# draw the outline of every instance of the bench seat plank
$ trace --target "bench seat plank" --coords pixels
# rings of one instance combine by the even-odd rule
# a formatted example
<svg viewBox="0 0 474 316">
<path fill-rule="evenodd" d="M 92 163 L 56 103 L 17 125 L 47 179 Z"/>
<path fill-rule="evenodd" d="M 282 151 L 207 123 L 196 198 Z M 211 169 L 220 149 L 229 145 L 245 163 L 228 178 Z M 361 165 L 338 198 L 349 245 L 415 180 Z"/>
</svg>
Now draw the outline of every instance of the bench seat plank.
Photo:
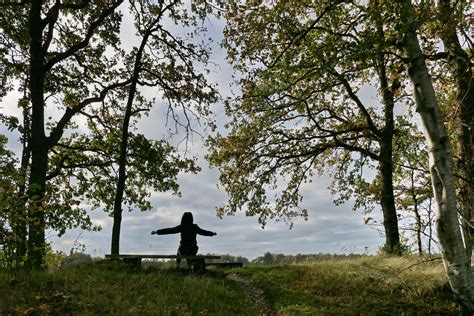
<svg viewBox="0 0 474 316">
<path fill-rule="evenodd" d="M 221 256 L 207 255 L 163 255 L 141 254 L 107 254 L 106 253 L 105 258 L 110 259 L 142 259 L 146 258 L 155 259 L 221 259 Z"/>
</svg>

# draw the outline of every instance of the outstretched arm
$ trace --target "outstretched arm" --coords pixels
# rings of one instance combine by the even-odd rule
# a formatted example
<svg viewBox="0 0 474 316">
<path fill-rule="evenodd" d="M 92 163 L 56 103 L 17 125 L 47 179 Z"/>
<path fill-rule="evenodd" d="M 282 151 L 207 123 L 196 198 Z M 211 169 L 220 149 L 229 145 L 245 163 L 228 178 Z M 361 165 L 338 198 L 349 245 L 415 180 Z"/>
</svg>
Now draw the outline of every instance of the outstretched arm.
<svg viewBox="0 0 474 316">
<path fill-rule="evenodd" d="M 180 233 L 181 231 L 181 227 L 179 224 L 178 226 L 171 228 L 167 228 L 161 229 L 154 231 L 151 232 L 152 236 L 153 234 L 160 235 L 171 234 Z"/>
<path fill-rule="evenodd" d="M 214 236 L 218 234 L 215 232 L 208 231 L 200 228 L 200 227 L 196 225 L 197 230 L 196 233 L 200 235 L 207 236 Z"/>
</svg>

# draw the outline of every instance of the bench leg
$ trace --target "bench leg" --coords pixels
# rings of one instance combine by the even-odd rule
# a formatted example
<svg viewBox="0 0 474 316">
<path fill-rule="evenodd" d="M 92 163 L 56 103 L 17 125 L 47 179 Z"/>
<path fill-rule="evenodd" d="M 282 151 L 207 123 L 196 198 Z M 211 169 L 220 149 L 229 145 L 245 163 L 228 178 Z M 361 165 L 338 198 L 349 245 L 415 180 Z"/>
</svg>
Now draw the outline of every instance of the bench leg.
<svg viewBox="0 0 474 316">
<path fill-rule="evenodd" d="M 141 266 L 141 258 L 124 258 L 123 260 L 127 267 L 132 268 L 140 268 Z"/>
<path fill-rule="evenodd" d="M 196 273 L 201 273 L 205 272 L 206 268 L 206 264 L 204 259 L 196 259 L 190 262 L 192 262 L 193 271 L 198 272 Z"/>
</svg>

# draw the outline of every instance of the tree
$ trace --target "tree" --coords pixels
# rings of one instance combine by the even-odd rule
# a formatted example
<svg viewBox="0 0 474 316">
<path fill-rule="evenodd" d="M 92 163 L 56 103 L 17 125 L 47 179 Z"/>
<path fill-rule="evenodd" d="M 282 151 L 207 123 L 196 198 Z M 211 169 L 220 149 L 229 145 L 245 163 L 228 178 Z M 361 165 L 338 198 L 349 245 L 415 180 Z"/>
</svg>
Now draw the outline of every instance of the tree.
<svg viewBox="0 0 474 316">
<path fill-rule="evenodd" d="M 156 4 L 147 1 L 131 2 L 138 34 L 144 38 L 141 47 L 127 54 L 121 49 L 119 35 L 121 20 L 119 8 L 123 1 L 85 1 L 78 2 L 42 1 L 1 4 L 3 13 L 2 28 L 6 30 L 0 50 L 2 59 L 10 62 L 2 68 L 2 78 L 11 82 L 16 64 L 7 57 L 21 50 L 27 75 L 28 99 L 31 104 L 31 138 L 27 137 L 31 163 L 28 176 L 27 200 L 29 233 L 28 244 L 28 264 L 32 267 L 41 267 L 44 255 L 44 231 L 47 225 L 59 225 L 61 216 L 66 213 L 84 223 L 89 218 L 79 211 L 77 197 L 85 193 L 90 199 L 110 201 L 104 196 L 89 194 L 85 184 L 118 184 L 116 207 L 117 220 L 121 213 L 122 195 L 127 203 L 137 203 L 142 210 L 151 207 L 146 200 L 150 186 L 162 190 L 172 189 L 177 192 L 176 174 L 179 170 L 198 171 L 193 159 L 182 159 L 175 154 L 175 150 L 165 142 L 147 140 L 143 136 L 128 131 L 131 116 L 142 110 L 141 105 L 148 109 L 153 100 L 146 100 L 138 91 L 137 86 L 160 86 L 165 100 L 169 101 L 169 116 L 188 133 L 194 131 L 191 122 L 193 118 L 209 114 L 208 104 L 216 99 L 216 92 L 194 68 L 207 61 L 208 51 L 192 41 L 187 42 L 161 25 L 166 12 L 166 22 L 179 23 L 193 32 L 200 29 L 197 24 L 210 10 L 204 1 L 192 5 L 193 15 L 184 9 L 181 1 L 160 2 Z M 81 131 L 65 133 L 78 139 L 64 137 L 65 132 L 78 127 L 75 121 L 79 114 L 88 117 L 92 137 L 86 138 Z M 120 169 L 118 182 L 106 182 L 105 171 L 112 170 L 116 165 Z M 64 112 L 45 117 L 45 108 L 56 108 Z M 126 96 L 128 91 L 128 103 L 121 114 L 119 98 Z M 113 154 L 112 146 L 121 146 L 120 157 Z M 141 179 L 148 178 L 150 183 L 137 188 Z M 68 190 L 59 193 L 53 189 L 59 185 Z M 99 137 L 106 141 L 103 148 L 98 147 Z M 183 122 L 175 111 L 182 107 Z M 134 171 L 125 172 L 128 161 Z M 13 20 L 16 27 L 10 26 L 8 19 Z M 59 229 L 61 234 L 70 222 Z M 113 119 L 113 112 L 122 119 Z M 150 163 L 159 156 L 157 164 Z M 127 180 L 130 188 L 124 188 Z M 105 162 L 96 160 L 106 157 Z M 99 171 L 99 178 L 93 173 Z M 1 91 L 3 96 L 8 88 Z M 48 209 L 57 211 L 48 213 Z M 90 140 L 94 141 L 84 146 Z"/>
<path fill-rule="evenodd" d="M 428 243 L 426 250 L 431 254 L 431 246 L 433 239 L 431 232 L 433 224 L 432 219 L 431 201 L 433 196 L 431 188 L 431 182 L 428 167 L 428 154 L 422 133 L 418 131 L 416 125 L 407 123 L 405 128 L 399 131 L 400 137 L 396 138 L 394 147 L 397 153 L 394 157 L 394 163 L 397 167 L 394 176 L 395 181 L 394 185 L 395 189 L 396 203 L 398 207 L 398 212 L 402 215 L 400 227 L 403 229 L 414 232 L 417 251 L 421 256 L 424 252 L 424 247 L 423 243 L 426 238 Z M 410 111 L 410 116 L 415 115 Z"/>
<path fill-rule="evenodd" d="M 8 43 L 12 42 L 28 52 L 28 87 L 31 106 L 31 138 L 29 142 L 31 153 L 31 167 L 29 171 L 27 192 L 28 200 L 28 265 L 37 268 L 41 266 L 44 258 L 46 217 L 47 191 L 48 155 L 61 138 L 74 116 L 80 111 L 91 104 L 102 101 L 110 90 L 126 84 L 126 82 L 114 82 L 114 65 L 116 59 L 103 54 L 107 48 L 113 50 L 118 42 L 118 27 L 120 23 L 120 15 L 115 11 L 122 1 L 83 1 L 78 3 L 54 1 L 43 2 L 39 1 L 19 2 L 2 4 L 2 12 L 11 16 L 14 24 L 20 24 L 19 31 L 6 33 Z M 57 119 L 45 117 L 45 107 L 60 107 L 64 111 Z M 20 12 L 19 16 L 14 16 L 11 12 Z M 83 81 L 84 76 L 92 80 Z M 49 136 L 45 129 L 49 126 Z"/>
<path fill-rule="evenodd" d="M 28 98 L 26 95 L 26 87 L 23 87 L 25 94 L 19 101 L 18 104 L 22 109 L 23 121 L 21 125 L 16 117 L 0 114 L 0 121 L 11 131 L 16 130 L 21 133 L 21 142 L 22 146 L 20 166 L 16 172 L 18 175 L 16 179 L 15 192 L 9 192 L 12 196 L 8 197 L 11 199 L 14 195 L 16 198 L 15 203 L 9 206 L 9 211 L 11 214 L 12 237 L 17 242 L 14 248 L 14 252 L 16 257 L 16 264 L 20 265 L 23 260 L 26 253 L 27 233 L 26 195 L 27 179 L 27 175 L 30 165 L 30 152 L 28 142 L 30 135 L 30 110 Z"/>
<path fill-rule="evenodd" d="M 87 118 L 88 132 L 73 132 L 69 137 L 63 137 L 51 151 L 50 162 L 51 167 L 46 179 L 62 176 L 64 183 L 68 183 L 69 195 L 88 198 L 95 208 L 101 207 L 115 218 L 112 236 L 112 252 L 118 253 L 122 210 L 123 204 L 127 204 L 130 211 L 133 205 L 144 211 L 152 208 L 148 200 L 151 190 L 162 191 L 171 190 L 178 195 L 177 173 L 181 171 L 197 172 L 199 170 L 194 159 L 180 157 L 175 149 L 165 141 L 154 141 L 134 132 L 135 124 L 140 117 L 147 114 L 159 98 L 148 99 L 141 93 L 140 88 L 157 89 L 156 95 L 163 95 L 162 99 L 168 106 L 169 119 L 184 129 L 186 137 L 193 132 L 194 120 L 209 115 L 209 104 L 215 100 L 217 95 L 215 88 L 207 83 L 203 74 L 195 69 L 201 66 L 206 66 L 209 52 L 205 46 L 184 39 L 164 27 L 168 22 L 179 24 L 197 34 L 199 17 L 206 13 L 206 9 L 197 6 L 193 8 L 195 15 L 189 15 L 179 1 L 162 2 L 156 5 L 149 1 L 131 2 L 130 9 L 135 19 L 137 34 L 141 39 L 141 44 L 124 54 L 124 67 L 118 71 L 125 85 L 109 93 L 102 102 L 80 110 L 78 114 Z"/>
<path fill-rule="evenodd" d="M 455 190 L 453 170 L 454 166 L 451 145 L 446 131 L 434 88 L 417 35 L 417 22 L 415 18 L 413 5 L 410 0 L 405 0 L 400 3 L 399 13 L 401 25 L 402 46 L 408 60 L 409 69 L 408 73 L 412 83 L 418 112 L 422 120 L 429 149 L 430 171 L 433 191 L 437 207 L 437 231 L 442 251 L 443 260 L 447 273 L 450 285 L 463 308 L 463 313 L 470 314 L 474 313 L 474 289 L 471 280 L 470 266 L 459 225 L 457 209 L 457 199 Z M 444 15 L 450 12 L 443 12 Z"/>
<path fill-rule="evenodd" d="M 10 210 L 14 219 L 12 227 L 13 238 L 16 240 L 15 252 L 17 265 L 21 264 L 26 253 L 27 243 L 27 222 L 26 205 L 27 201 L 26 190 L 28 183 L 28 173 L 30 165 L 30 159 L 31 153 L 29 144 L 31 124 L 31 107 L 28 86 L 28 60 L 27 41 L 23 36 L 27 31 L 26 24 L 27 16 L 25 10 L 20 6 L 16 7 L 8 7 L 3 9 L 0 19 L 1 34 L 0 55 L 1 60 L 0 75 L 2 78 L 2 86 L 0 94 L 0 100 L 8 93 L 14 89 L 14 82 L 19 81 L 18 91 L 22 96 L 18 102 L 18 106 L 22 111 L 22 120 L 16 117 L 0 114 L 0 121 L 11 131 L 17 131 L 21 134 L 20 138 L 22 146 L 18 181 L 15 194 L 17 199 L 15 207 L 12 206 Z"/>
<path fill-rule="evenodd" d="M 448 56 L 448 61 L 453 75 L 457 93 L 455 107 L 458 119 L 457 145 L 459 157 L 456 168 L 459 174 L 458 187 L 458 193 L 460 212 L 462 216 L 463 225 L 466 243 L 467 256 L 470 260 L 472 253 L 472 245 L 474 237 L 474 160 L 473 155 L 474 133 L 474 90 L 472 82 L 472 73 L 473 65 L 471 60 L 472 56 L 472 41 L 464 23 L 468 19 L 465 19 L 465 11 L 469 9 L 470 2 L 466 1 L 462 1 L 454 2 L 446 0 L 442 0 L 438 2 L 437 19 L 439 23 L 438 34 L 442 41 Z M 458 34 L 463 34 L 461 35 L 466 41 L 467 50 L 464 49 Z"/>
<path fill-rule="evenodd" d="M 17 162 L 13 153 L 6 148 L 7 139 L 4 135 L 0 134 L 0 172 L 2 176 L 0 179 L 0 247 L 7 262 L 8 266 L 12 266 L 14 258 L 14 251 L 16 240 L 13 232 L 15 215 L 14 211 L 16 205 L 15 194 L 18 181 L 18 173 L 16 167 Z"/>
<path fill-rule="evenodd" d="M 403 66 L 398 56 L 387 53 L 393 45 L 393 33 L 388 32 L 377 1 L 364 5 L 338 1 L 329 3 L 298 4 L 281 1 L 271 5 L 250 3 L 228 8 L 225 45 L 230 59 L 244 76 L 241 82 L 243 97 L 234 104 L 229 103 L 226 110 L 233 119 L 229 125 L 233 128 L 225 138 L 219 135 L 209 141 L 212 151 L 208 159 L 221 170 L 221 183 L 229 194 L 229 204 L 218 209 L 220 214 L 231 213 L 245 206 L 249 215 L 260 214 L 259 220 L 263 225 L 268 217 L 290 218 L 297 215 L 307 216 L 307 210 L 297 209 L 302 197 L 299 192 L 301 184 L 310 180 L 314 173 L 332 169 L 333 191 L 337 196 L 336 204 L 355 197 L 355 207 L 370 210 L 374 202 L 380 204 L 383 210 L 387 252 L 398 254 L 401 250 L 393 189 L 393 150 L 392 143 L 398 128 L 394 113 L 395 104 L 406 98 L 400 78 Z M 361 98 L 359 90 L 370 84 L 377 84 L 380 106 Z M 267 189 L 274 190 L 279 182 L 279 176 L 288 176 L 287 186 L 274 201 L 268 199 Z M 374 168 L 378 169 L 376 178 L 370 184 L 364 172 Z"/>
<path fill-rule="evenodd" d="M 189 114 L 208 115 L 209 103 L 215 101 L 216 95 L 215 89 L 211 87 L 193 65 L 198 62 L 206 64 L 208 57 L 208 51 L 203 47 L 187 43 L 177 35 L 174 35 L 162 25 L 167 13 L 174 23 L 185 26 L 189 23 L 195 23 L 195 17 L 177 13 L 180 5 L 177 1 L 161 2 L 157 5 L 142 1 L 144 3 L 132 4 L 138 33 L 141 38 L 140 46 L 131 55 L 133 65 L 129 72 L 131 74 L 124 117 L 121 130 L 120 153 L 118 160 L 118 178 L 115 193 L 113 213 L 114 222 L 113 226 L 111 254 L 119 254 L 120 229 L 122 216 L 122 205 L 127 175 L 129 132 L 130 120 L 133 114 L 132 107 L 136 97 L 138 86 L 142 85 L 159 88 L 169 103 L 169 109 L 174 111 L 173 103 L 181 105 L 186 118 Z M 175 159 L 168 168 L 156 173 L 147 172 L 152 178 L 141 177 L 146 182 L 159 176 L 160 186 L 155 185 L 155 189 L 163 190 L 164 189 L 177 188 L 176 180 L 177 172 L 181 168 L 195 172 L 198 170 L 192 160 L 181 160 Z M 158 160 L 162 162 L 171 150 L 164 144 L 155 143 L 152 147 L 156 154 L 162 154 Z M 189 128 L 190 124 L 189 119 L 184 127 Z M 149 155 L 148 160 L 153 161 L 154 157 Z M 168 183 L 164 180 L 168 178 L 172 178 Z M 194 112 L 191 107 L 195 101 Z M 190 130 L 186 130 L 186 136 Z M 158 144 L 162 148 L 156 148 Z M 175 116 L 173 120 L 178 121 Z"/>
</svg>

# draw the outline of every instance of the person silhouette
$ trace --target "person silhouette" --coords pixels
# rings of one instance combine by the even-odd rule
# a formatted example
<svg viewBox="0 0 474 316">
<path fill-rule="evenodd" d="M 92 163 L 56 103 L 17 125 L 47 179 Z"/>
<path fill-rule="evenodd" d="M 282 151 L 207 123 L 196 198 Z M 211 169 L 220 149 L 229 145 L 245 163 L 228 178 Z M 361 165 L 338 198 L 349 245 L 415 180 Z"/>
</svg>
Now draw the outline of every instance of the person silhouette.
<svg viewBox="0 0 474 316">
<path fill-rule="evenodd" d="M 214 236 L 218 234 L 215 232 L 209 231 L 202 229 L 196 224 L 193 223 L 193 216 L 191 212 L 185 212 L 182 216 L 181 220 L 181 224 L 175 227 L 159 229 L 151 232 L 152 236 L 154 234 L 158 235 L 173 234 L 180 233 L 181 237 L 180 244 L 176 255 L 196 255 L 198 251 L 196 236 L 197 234 L 205 236 Z M 188 266 L 192 266 L 193 261 L 187 259 Z M 178 267 L 180 265 L 181 259 L 177 258 L 177 263 Z"/>
</svg>

